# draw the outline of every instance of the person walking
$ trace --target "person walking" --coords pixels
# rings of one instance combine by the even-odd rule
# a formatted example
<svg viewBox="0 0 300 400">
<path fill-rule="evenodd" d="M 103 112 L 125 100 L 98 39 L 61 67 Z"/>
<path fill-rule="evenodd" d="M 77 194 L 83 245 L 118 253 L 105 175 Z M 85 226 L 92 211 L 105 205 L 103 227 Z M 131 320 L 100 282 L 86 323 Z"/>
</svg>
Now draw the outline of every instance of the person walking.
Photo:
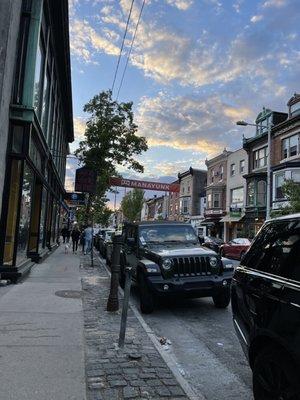
<svg viewBox="0 0 300 400">
<path fill-rule="evenodd" d="M 85 235 L 83 227 L 81 230 L 80 243 L 82 246 L 82 253 L 84 253 L 85 239 Z"/>
<path fill-rule="evenodd" d="M 61 234 L 63 238 L 63 243 L 66 243 L 67 233 L 68 235 L 68 230 L 66 226 L 64 226 L 61 230 Z"/>
<path fill-rule="evenodd" d="M 81 234 L 77 225 L 75 225 L 71 233 L 72 242 L 73 246 L 73 253 L 77 253 L 78 246 L 78 242 Z"/>
<path fill-rule="evenodd" d="M 84 231 L 85 242 L 84 249 L 84 253 L 85 255 L 89 252 L 91 251 L 92 242 L 93 234 L 93 230 L 91 226 L 89 225 Z"/>
</svg>

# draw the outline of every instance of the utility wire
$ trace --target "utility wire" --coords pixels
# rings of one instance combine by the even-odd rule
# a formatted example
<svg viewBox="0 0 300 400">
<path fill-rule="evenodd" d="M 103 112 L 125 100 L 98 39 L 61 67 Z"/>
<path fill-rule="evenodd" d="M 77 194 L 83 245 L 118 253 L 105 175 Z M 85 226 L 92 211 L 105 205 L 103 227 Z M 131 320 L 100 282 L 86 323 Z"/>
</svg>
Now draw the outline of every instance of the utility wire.
<svg viewBox="0 0 300 400">
<path fill-rule="evenodd" d="M 121 88 L 123 84 L 124 79 L 128 64 L 129 60 L 132 50 L 136 35 L 137 31 L 141 18 L 143 10 L 145 4 L 145 0 L 143 0 L 142 6 L 140 12 L 133 37 L 131 43 L 130 49 L 128 53 L 126 62 L 123 73 L 122 77 L 118 91 L 116 99 L 117 101 L 118 99 Z"/>
<path fill-rule="evenodd" d="M 132 0 L 130 9 L 128 17 L 124 34 L 120 50 L 120 54 L 119 55 L 115 72 L 113 82 L 111 91 L 113 92 L 116 79 L 120 62 L 121 57 L 123 49 L 126 36 L 128 28 L 134 2 L 134 0 Z"/>
</svg>

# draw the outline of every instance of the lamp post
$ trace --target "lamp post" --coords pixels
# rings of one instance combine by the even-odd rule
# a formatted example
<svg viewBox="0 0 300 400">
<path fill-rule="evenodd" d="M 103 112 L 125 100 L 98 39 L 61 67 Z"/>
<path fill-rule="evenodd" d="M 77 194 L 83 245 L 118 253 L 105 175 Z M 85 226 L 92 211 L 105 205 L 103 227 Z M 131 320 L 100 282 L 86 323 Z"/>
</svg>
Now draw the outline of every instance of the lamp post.
<svg viewBox="0 0 300 400">
<path fill-rule="evenodd" d="M 267 126 L 249 123 L 248 123 L 244 121 L 237 121 L 236 124 L 240 126 L 252 126 L 264 128 L 267 128 L 268 136 L 268 148 L 267 169 L 267 187 L 266 208 L 266 220 L 270 219 L 270 204 L 271 196 L 270 192 L 271 186 L 271 135 L 272 123 L 270 122 Z"/>
</svg>

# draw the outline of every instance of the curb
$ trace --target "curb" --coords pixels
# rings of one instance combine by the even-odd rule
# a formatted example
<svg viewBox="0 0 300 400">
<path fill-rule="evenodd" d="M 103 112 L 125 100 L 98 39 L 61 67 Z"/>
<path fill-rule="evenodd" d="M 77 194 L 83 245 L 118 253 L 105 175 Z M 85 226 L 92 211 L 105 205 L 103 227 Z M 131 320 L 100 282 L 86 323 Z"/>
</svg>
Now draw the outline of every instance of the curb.
<svg viewBox="0 0 300 400">
<path fill-rule="evenodd" d="M 190 400 L 207 400 L 202 394 L 194 389 L 189 383 L 181 374 L 178 369 L 178 363 L 175 356 L 164 351 L 161 346 L 154 332 L 146 322 L 136 307 L 129 300 L 129 305 L 133 312 L 136 317 L 158 352 L 161 356 L 172 373 L 180 386 Z M 103 260 L 98 256 L 99 261 L 104 267 L 108 275 L 111 276 L 110 272 Z M 119 293 L 123 298 L 123 291 L 119 286 Z"/>
</svg>

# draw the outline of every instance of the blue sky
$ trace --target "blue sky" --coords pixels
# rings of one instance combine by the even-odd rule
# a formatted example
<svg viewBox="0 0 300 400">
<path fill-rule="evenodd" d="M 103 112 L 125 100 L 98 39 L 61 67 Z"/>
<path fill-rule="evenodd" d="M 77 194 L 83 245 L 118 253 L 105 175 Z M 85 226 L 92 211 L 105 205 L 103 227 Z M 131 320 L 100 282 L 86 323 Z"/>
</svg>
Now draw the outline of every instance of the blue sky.
<svg viewBox="0 0 300 400">
<path fill-rule="evenodd" d="M 146 3 L 122 89 L 119 97 L 120 101 L 133 101 L 136 120 L 139 126 L 139 134 L 147 137 L 150 150 L 140 158 L 146 170 L 141 178 L 167 180 L 190 167 L 203 168 L 205 160 L 222 151 L 224 147 L 233 151 L 241 147 L 242 134 L 252 136 L 251 128 L 242 129 L 234 124 L 239 119 L 253 121 L 263 106 L 279 111 L 287 111 L 286 104 L 289 98 L 300 89 L 300 13 L 299 0 L 149 0 Z M 120 47 L 130 6 L 132 0 L 71 0 L 70 5 L 70 31 L 72 66 L 74 121 L 76 140 L 70 149 L 74 150 L 83 136 L 86 115 L 82 111 L 83 105 L 96 93 L 111 88 Z M 135 0 L 127 39 L 124 49 L 124 56 L 128 49 L 143 0 Z M 73 159 L 68 165 L 66 186 L 71 189 L 76 163 Z M 122 58 L 115 88 L 116 96 L 126 57 Z"/>
</svg>

